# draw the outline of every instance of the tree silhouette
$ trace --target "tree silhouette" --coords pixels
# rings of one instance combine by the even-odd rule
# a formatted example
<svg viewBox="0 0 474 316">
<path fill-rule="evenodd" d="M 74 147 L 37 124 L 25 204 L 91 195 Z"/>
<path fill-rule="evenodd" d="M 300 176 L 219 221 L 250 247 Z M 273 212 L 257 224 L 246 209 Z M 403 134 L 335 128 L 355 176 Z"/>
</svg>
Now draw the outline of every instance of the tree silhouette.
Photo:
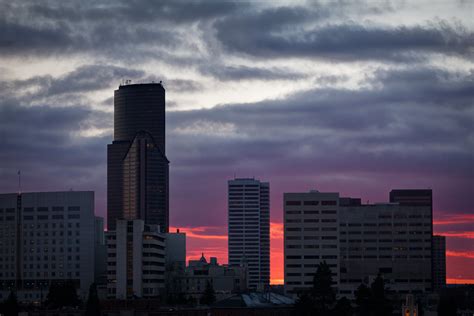
<svg viewBox="0 0 474 316">
<path fill-rule="evenodd" d="M 457 314 L 457 306 L 456 302 L 453 297 L 445 295 L 441 295 L 440 298 L 438 305 L 437 312 L 438 310 L 438 316 L 456 316 Z"/>
<path fill-rule="evenodd" d="M 202 297 L 201 298 L 200 302 L 204 305 L 209 305 L 215 302 L 216 298 L 214 289 L 211 283 L 212 282 L 207 281 L 205 290 Z"/>
<path fill-rule="evenodd" d="M 329 315 L 330 312 L 336 301 L 336 295 L 333 286 L 332 273 L 325 260 L 318 265 L 317 270 L 313 278 L 313 285 L 310 291 L 300 293 L 297 301 L 295 305 L 295 311 L 300 315 Z"/>
<path fill-rule="evenodd" d="M 337 301 L 337 302 L 333 310 L 332 311 L 332 315 L 335 316 L 352 316 L 354 312 L 350 302 L 347 298 L 343 297 Z"/>
<path fill-rule="evenodd" d="M 46 301 L 46 306 L 53 308 L 59 308 L 69 306 L 73 307 L 79 305 L 80 301 L 77 295 L 77 291 L 75 286 L 72 281 L 65 281 L 67 282 L 56 283 L 52 283 L 49 288 L 49 290 Z"/>
<path fill-rule="evenodd" d="M 100 302 L 98 296 L 96 283 L 92 283 L 89 289 L 88 299 L 86 304 L 86 308 L 85 315 L 88 316 L 100 316 L 101 314 Z"/>
<path fill-rule="evenodd" d="M 355 292 L 355 302 L 357 306 L 357 311 L 359 315 L 384 316 L 388 316 L 392 315 L 392 311 L 393 309 L 390 301 L 387 297 L 387 290 L 384 279 L 379 275 L 378 275 L 371 285 L 370 288 L 363 284 L 361 284 Z"/>
<path fill-rule="evenodd" d="M 333 287 L 332 273 L 327 263 L 324 261 L 319 264 L 316 272 L 314 276 L 313 281 L 312 295 L 316 312 L 320 315 L 325 315 L 329 312 L 331 307 L 334 305 L 336 297 L 335 291 Z"/>
<path fill-rule="evenodd" d="M 17 298 L 16 294 L 12 291 L 11 291 L 8 297 L 0 306 L 0 313 L 6 316 L 17 316 L 19 312 L 19 307 Z"/>
<path fill-rule="evenodd" d="M 357 306 L 357 308 L 356 309 L 359 315 L 368 315 L 370 311 L 370 303 L 372 292 L 371 294 L 371 289 L 364 284 L 361 284 L 357 289 L 354 294 L 355 294 L 355 302 Z"/>
<path fill-rule="evenodd" d="M 371 299 L 371 304 L 372 314 L 378 316 L 386 316 L 384 315 L 391 316 L 392 314 L 392 306 L 390 302 L 387 297 L 387 290 L 385 286 L 385 281 L 379 274 L 371 285 L 371 290 L 372 294 Z"/>
</svg>

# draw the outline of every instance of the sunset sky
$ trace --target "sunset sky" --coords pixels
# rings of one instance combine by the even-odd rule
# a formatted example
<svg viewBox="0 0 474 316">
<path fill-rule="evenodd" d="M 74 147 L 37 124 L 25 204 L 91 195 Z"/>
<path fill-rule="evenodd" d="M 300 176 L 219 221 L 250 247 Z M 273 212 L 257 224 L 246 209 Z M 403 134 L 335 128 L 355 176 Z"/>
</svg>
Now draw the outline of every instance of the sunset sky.
<svg viewBox="0 0 474 316">
<path fill-rule="evenodd" d="M 95 190 L 96 194 L 96 214 L 106 215 L 106 145 L 111 142 L 113 130 L 113 92 L 125 78 L 137 82 L 162 81 L 167 93 L 167 155 L 170 161 L 170 225 L 187 232 L 188 257 L 217 256 L 221 263 L 227 262 L 227 180 L 233 177 L 251 177 L 270 182 L 271 202 L 271 277 L 273 283 L 281 283 L 283 278 L 282 192 L 317 190 L 336 192 L 371 202 L 387 202 L 389 191 L 396 188 L 433 188 L 435 233 L 447 236 L 448 283 L 474 282 L 474 1 L 357 1 L 353 2 L 273 1 L 243 2 L 222 1 L 188 2 L 109 1 L 45 2 L 0 0 L 0 192 L 17 192 L 17 170 L 21 170 L 23 191 Z"/>
</svg>

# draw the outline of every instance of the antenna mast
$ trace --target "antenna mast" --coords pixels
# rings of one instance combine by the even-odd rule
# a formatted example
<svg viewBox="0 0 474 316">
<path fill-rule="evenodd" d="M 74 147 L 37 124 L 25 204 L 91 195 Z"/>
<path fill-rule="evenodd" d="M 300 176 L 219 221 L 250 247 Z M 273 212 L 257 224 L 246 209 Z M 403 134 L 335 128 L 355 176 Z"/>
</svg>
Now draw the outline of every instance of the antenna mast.
<svg viewBox="0 0 474 316">
<path fill-rule="evenodd" d="M 21 170 L 18 170 L 18 194 L 21 194 Z"/>
</svg>

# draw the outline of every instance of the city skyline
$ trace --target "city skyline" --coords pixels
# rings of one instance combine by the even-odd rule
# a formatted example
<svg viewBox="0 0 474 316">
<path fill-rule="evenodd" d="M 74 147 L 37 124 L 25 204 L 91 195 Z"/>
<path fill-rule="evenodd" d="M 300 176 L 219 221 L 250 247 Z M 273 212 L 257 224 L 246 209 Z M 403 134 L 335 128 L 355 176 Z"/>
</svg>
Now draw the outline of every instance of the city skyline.
<svg viewBox="0 0 474 316">
<path fill-rule="evenodd" d="M 447 236 L 447 282 L 474 282 L 474 205 L 472 199 L 474 183 L 473 78 L 474 23 L 469 14 L 474 8 L 470 2 L 401 4 L 393 3 L 356 5 L 323 3 L 215 3 L 151 5 L 140 1 L 130 8 L 125 1 L 107 6 L 84 5 L 76 9 L 60 2 L 43 8 L 28 0 L 22 4 L 0 2 L 0 24 L 4 26 L 0 36 L 0 137 L 3 144 L 0 153 L 0 193 L 16 192 L 18 188 L 17 170 L 21 170 L 23 191 L 95 190 L 96 214 L 106 218 L 106 147 L 113 139 L 113 92 L 124 78 L 133 82 L 162 81 L 167 93 L 167 156 L 170 160 L 170 232 L 177 228 L 188 233 L 188 257 L 217 256 L 220 262 L 227 262 L 227 205 L 226 182 L 234 177 L 254 177 L 269 182 L 271 187 L 271 278 L 274 283 L 283 283 L 283 193 L 316 189 L 375 202 L 387 201 L 386 193 L 393 189 L 429 188 L 433 190 L 434 233 Z"/>
</svg>

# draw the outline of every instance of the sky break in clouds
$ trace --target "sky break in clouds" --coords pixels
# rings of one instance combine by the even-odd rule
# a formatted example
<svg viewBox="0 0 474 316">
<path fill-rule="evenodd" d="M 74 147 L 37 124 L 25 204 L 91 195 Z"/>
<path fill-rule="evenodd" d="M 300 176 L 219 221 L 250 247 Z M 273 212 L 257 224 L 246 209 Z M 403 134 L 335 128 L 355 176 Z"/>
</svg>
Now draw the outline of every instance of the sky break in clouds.
<svg viewBox="0 0 474 316">
<path fill-rule="evenodd" d="M 387 201 L 390 188 L 432 188 L 434 193 L 435 232 L 448 236 L 448 278 L 450 282 L 473 282 L 474 180 L 474 38 L 473 5 L 467 1 L 402 3 L 396 2 L 300 2 L 296 5 L 290 3 L 213 1 L 194 2 L 180 1 L 154 3 L 131 1 L 65 3 L 53 0 L 46 3 L 0 1 L 0 192 L 16 192 L 16 170 L 22 169 L 23 191 L 83 189 L 96 191 L 96 214 L 106 214 L 106 144 L 111 142 L 113 130 L 113 91 L 124 78 L 139 82 L 163 80 L 167 93 L 167 150 L 170 161 L 171 207 L 171 225 L 188 232 L 188 258 L 196 258 L 203 251 L 225 263 L 227 259 L 227 228 L 226 181 L 234 176 L 254 176 L 271 184 L 272 258 L 272 280 L 279 283 L 283 278 L 282 219 L 282 193 L 316 188 L 322 191 L 335 191 L 371 202 Z"/>
</svg>

